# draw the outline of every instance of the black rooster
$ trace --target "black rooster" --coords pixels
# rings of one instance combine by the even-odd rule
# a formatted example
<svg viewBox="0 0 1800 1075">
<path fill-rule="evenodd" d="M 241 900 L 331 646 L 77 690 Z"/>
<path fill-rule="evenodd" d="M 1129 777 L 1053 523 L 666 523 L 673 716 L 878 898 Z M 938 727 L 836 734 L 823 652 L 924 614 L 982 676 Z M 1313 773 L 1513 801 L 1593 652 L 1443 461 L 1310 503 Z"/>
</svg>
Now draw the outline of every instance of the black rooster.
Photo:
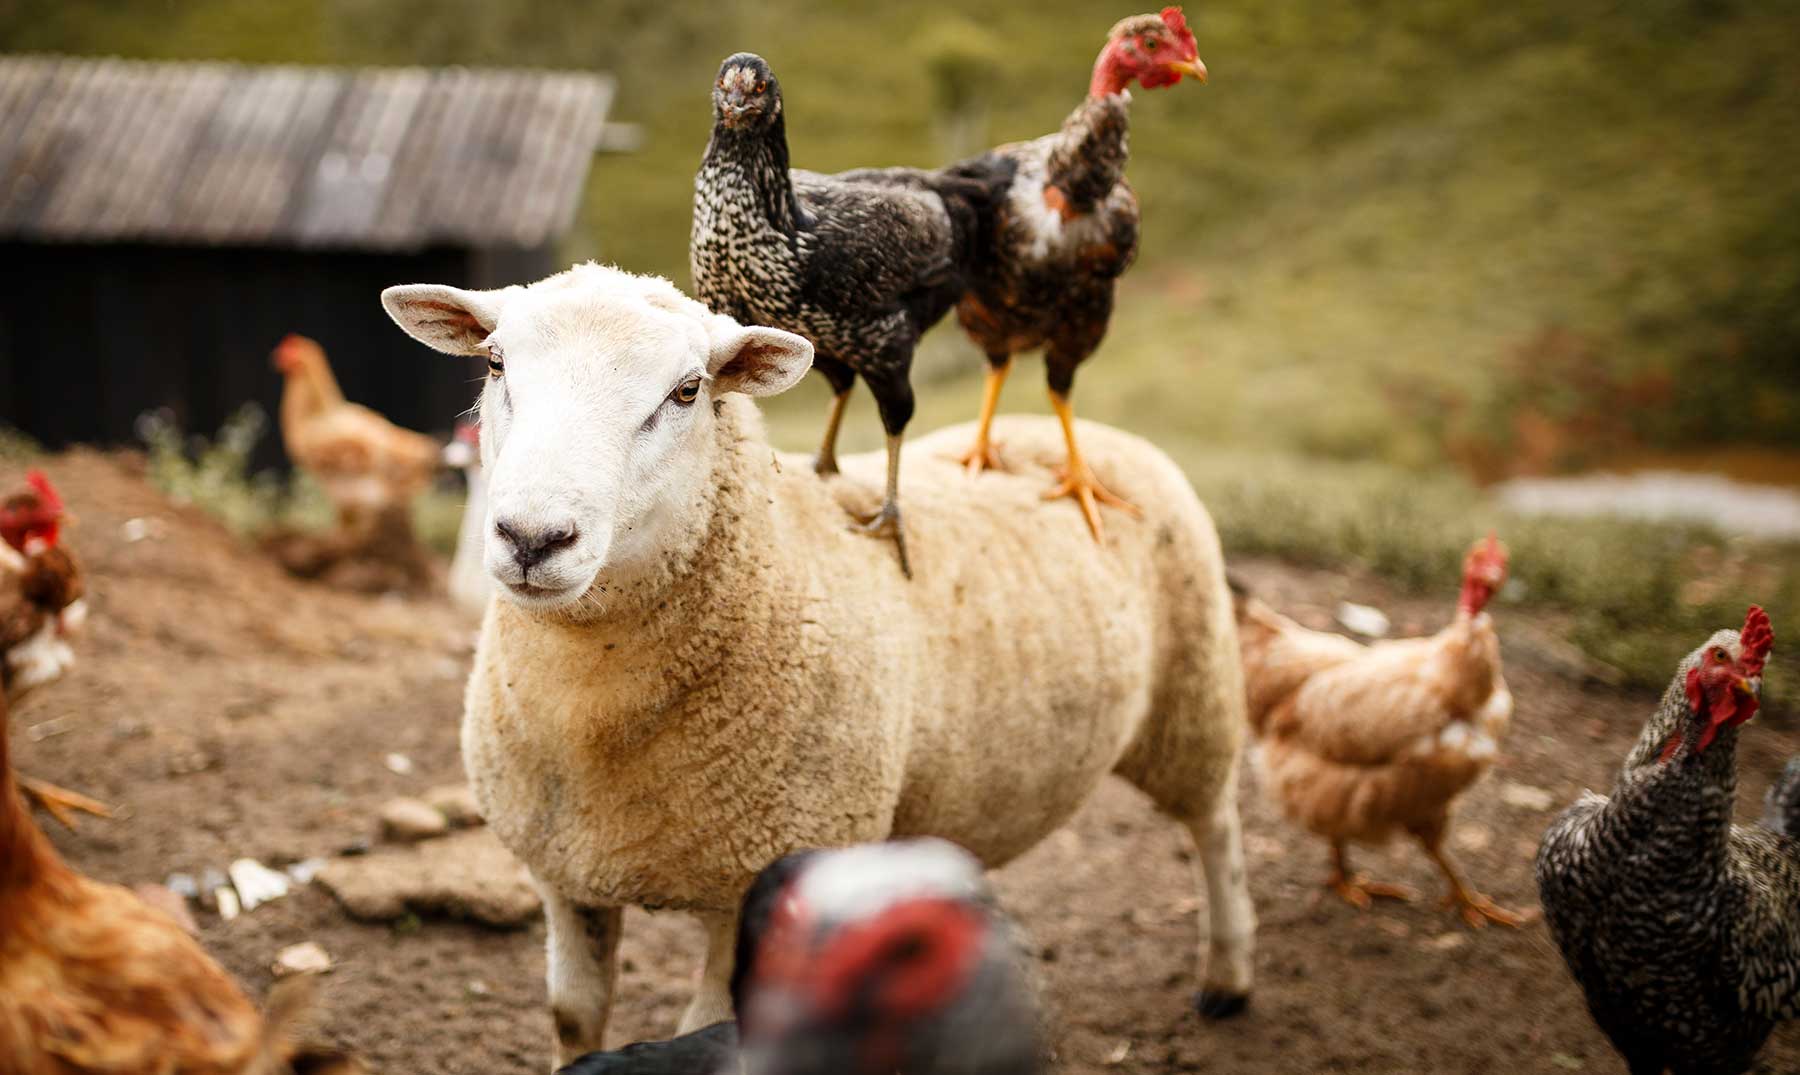
<svg viewBox="0 0 1800 1075">
<path fill-rule="evenodd" d="M 1012 1075 L 1037 1075 L 1043 1062 L 1034 1002 L 1019 965 L 1016 938 L 991 898 L 978 861 L 942 840 L 924 839 L 788 855 L 758 875 L 743 903 L 731 991 L 739 1023 L 723 1022 L 665 1042 L 639 1043 L 614 1052 L 589 1054 L 566 1066 L 558 1075 L 714 1075 L 741 1070 L 747 1075 Z"/>
<path fill-rule="evenodd" d="M 1738 1073 L 1747 1069 L 1777 1022 L 1800 1016 L 1800 842 L 1762 826 L 1734 827 L 1737 729 L 1758 709 L 1761 671 L 1774 639 L 1766 613 L 1753 606 L 1741 632 L 1722 630 L 1686 658 L 1634 748 L 1609 799 L 1589 793 L 1558 817 L 1545 835 L 1535 866 L 1546 922 L 1594 1016 L 1635 1075 Z M 1777 791 L 1778 815 L 1785 817 L 1792 806 Z"/>
<path fill-rule="evenodd" d="M 888 476 L 882 509 L 864 524 L 869 533 L 895 538 L 903 568 L 910 576 L 897 498 L 901 440 L 915 407 L 909 373 L 918 339 L 954 305 L 965 288 L 964 270 L 991 200 L 1002 192 L 1008 175 L 973 178 L 909 169 L 864 169 L 829 176 L 790 168 L 781 88 L 763 58 L 740 52 L 724 60 L 713 90 L 714 129 L 696 179 L 689 265 L 697 297 L 717 313 L 802 334 L 815 345 L 814 367 L 829 381 L 835 395 L 816 467 L 821 474 L 836 473 L 835 443 L 847 397 L 858 374 L 870 385 L 888 438 Z"/>
<path fill-rule="evenodd" d="M 1115 25 L 1095 64 L 1088 97 L 1066 118 L 1060 131 L 1028 142 L 1003 146 L 948 171 L 978 180 L 1011 171 L 1010 187 L 983 228 L 970 288 L 958 307 L 959 323 L 988 357 L 989 368 L 976 439 L 964 460 L 972 472 L 1001 465 L 989 435 L 999 395 L 1015 354 L 1044 347 L 1050 398 L 1063 426 L 1068 455 L 1062 479 L 1045 498 L 1075 497 L 1096 540 L 1103 536 L 1097 501 L 1136 514 L 1136 509 L 1101 486 L 1079 453 L 1070 398 L 1076 368 L 1097 349 L 1110 323 L 1116 282 L 1134 260 L 1139 238 L 1139 208 L 1124 172 L 1128 157 L 1128 87 L 1135 82 L 1147 89 L 1176 85 L 1185 75 L 1205 82 L 1207 73 L 1179 7 L 1128 18 Z"/>
</svg>

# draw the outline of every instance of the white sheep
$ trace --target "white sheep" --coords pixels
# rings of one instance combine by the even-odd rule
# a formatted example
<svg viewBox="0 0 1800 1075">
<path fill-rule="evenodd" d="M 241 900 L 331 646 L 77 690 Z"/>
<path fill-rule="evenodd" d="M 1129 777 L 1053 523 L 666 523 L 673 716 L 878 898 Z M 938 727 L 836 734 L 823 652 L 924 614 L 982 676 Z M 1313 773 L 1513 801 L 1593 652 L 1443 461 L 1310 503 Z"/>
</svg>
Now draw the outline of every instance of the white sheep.
<svg viewBox="0 0 1800 1075">
<path fill-rule="evenodd" d="M 844 459 L 842 477 L 822 481 L 803 458 L 773 452 L 749 397 L 780 393 L 807 372 L 813 350 L 802 337 L 713 315 L 663 280 L 585 264 L 530 286 L 480 292 L 427 284 L 388 288 L 382 302 L 404 331 L 441 352 L 488 355 L 491 373 L 481 403 L 481 451 L 490 486 L 485 560 L 501 598 L 490 604 L 466 698 L 463 755 L 485 815 L 500 838 L 531 870 L 547 904 L 549 991 L 560 1061 L 604 1046 L 624 906 L 686 910 L 702 918 L 710 938 L 699 990 L 680 1025 L 687 1030 L 726 1016 L 737 900 L 757 871 L 787 851 L 912 835 L 944 836 L 996 867 L 1022 853 L 1068 819 L 1110 771 L 1124 776 L 1191 831 L 1199 847 L 1211 922 L 1201 1010 L 1228 1015 L 1249 996 L 1255 919 L 1246 885 L 1235 790 L 1245 707 L 1236 633 L 1214 526 L 1177 467 L 1147 442 L 1098 425 L 1082 430 L 1092 466 L 1108 486 L 1146 510 L 1096 544 L 1072 505 L 1042 503 L 1038 492 L 1064 451 L 1061 433 L 1048 419 L 1016 419 L 1003 428 L 1011 472 L 968 477 L 954 461 L 970 431 L 949 429 L 909 446 L 906 470 L 917 576 L 908 582 L 885 547 L 849 531 L 843 519 L 880 498 L 882 459 Z"/>
</svg>

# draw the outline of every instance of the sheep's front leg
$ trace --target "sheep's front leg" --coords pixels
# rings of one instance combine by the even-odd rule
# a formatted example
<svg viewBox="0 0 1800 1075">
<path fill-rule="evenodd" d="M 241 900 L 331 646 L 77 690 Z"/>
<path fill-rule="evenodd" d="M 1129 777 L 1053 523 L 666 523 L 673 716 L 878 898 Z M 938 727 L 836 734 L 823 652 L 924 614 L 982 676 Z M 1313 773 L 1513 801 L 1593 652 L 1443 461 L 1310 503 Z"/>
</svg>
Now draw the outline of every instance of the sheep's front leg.
<svg viewBox="0 0 1800 1075">
<path fill-rule="evenodd" d="M 580 906 L 539 883 L 547 921 L 547 985 L 555 1030 L 554 1067 L 560 1067 L 582 1055 L 602 1049 L 617 977 L 616 955 L 621 935 L 623 914 L 622 908 L 597 908 Z"/>
<path fill-rule="evenodd" d="M 737 930 L 737 914 L 698 916 L 707 932 L 707 950 L 698 990 L 680 1021 L 678 1032 L 684 1034 L 734 1017 L 729 986 L 734 967 Z"/>
<path fill-rule="evenodd" d="M 1240 823 L 1236 802 L 1235 778 L 1222 791 L 1211 816 L 1187 822 L 1198 848 L 1209 912 L 1209 950 L 1205 959 L 1203 985 L 1195 1004 L 1202 1015 L 1213 1020 L 1238 1014 L 1247 1006 L 1252 982 L 1256 915 L 1248 890 Z"/>
</svg>

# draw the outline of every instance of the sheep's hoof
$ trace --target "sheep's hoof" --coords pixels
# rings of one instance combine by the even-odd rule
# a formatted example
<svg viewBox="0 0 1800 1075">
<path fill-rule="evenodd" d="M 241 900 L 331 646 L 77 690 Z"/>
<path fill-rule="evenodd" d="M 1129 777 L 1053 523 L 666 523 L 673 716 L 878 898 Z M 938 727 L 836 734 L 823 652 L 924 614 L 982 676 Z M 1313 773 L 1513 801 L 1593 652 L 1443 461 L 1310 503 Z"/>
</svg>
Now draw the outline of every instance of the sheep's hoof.
<svg viewBox="0 0 1800 1075">
<path fill-rule="evenodd" d="M 1204 1018 L 1211 1021 L 1218 1021 L 1239 1015 L 1247 1009 L 1250 997 L 1248 992 L 1235 992 L 1212 986 L 1206 986 L 1194 998 L 1194 1008 Z"/>
</svg>

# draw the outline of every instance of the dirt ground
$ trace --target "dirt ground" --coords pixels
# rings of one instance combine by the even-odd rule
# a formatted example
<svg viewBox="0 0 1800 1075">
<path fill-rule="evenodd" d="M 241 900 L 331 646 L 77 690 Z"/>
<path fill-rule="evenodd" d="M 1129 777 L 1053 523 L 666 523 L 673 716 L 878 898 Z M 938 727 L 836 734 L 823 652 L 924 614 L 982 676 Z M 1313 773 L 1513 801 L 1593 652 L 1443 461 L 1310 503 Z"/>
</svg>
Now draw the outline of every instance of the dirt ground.
<svg viewBox="0 0 1800 1075">
<path fill-rule="evenodd" d="M 12 717 L 19 767 L 120 806 L 120 816 L 65 832 L 46 820 L 57 846 L 85 873 L 128 884 L 224 866 L 242 855 L 275 865 L 336 853 L 371 837 L 384 800 L 460 779 L 457 727 L 474 626 L 444 602 L 359 598 L 293 582 L 196 512 L 168 505 L 122 460 L 77 452 L 50 466 L 79 520 L 71 536 L 90 573 L 93 613 L 71 676 L 25 700 Z M 1190 1013 L 1198 938 L 1196 890 L 1186 838 L 1121 783 L 1111 782 L 1069 826 L 997 875 L 1000 893 L 1038 945 L 1064 1072 L 1622 1072 L 1588 1017 L 1542 926 L 1469 932 L 1429 902 L 1360 913 L 1317 896 L 1326 861 L 1321 845 L 1279 821 L 1251 780 L 1243 793 L 1251 884 L 1261 918 L 1256 993 L 1246 1016 L 1207 1026 Z M 328 980 L 327 1035 L 363 1052 L 381 1072 L 456 1074 L 544 1071 L 551 1026 L 543 1004 L 542 923 L 509 933 L 442 919 L 373 926 L 354 921 L 316 884 L 228 923 L 202 912 L 203 942 L 258 995 L 269 985 L 268 963 L 282 946 L 313 939 L 342 962 Z M 1518 713 L 1502 765 L 1466 797 L 1454 847 L 1474 880 L 1505 906 L 1534 907 L 1531 860 L 1542 827 L 1585 786 L 1605 788 L 1654 699 L 1582 681 L 1578 661 L 1550 639 L 1547 620 L 1502 607 L 1498 617 Z M 682 919 L 634 913 L 628 919 L 616 1041 L 666 1034 L 688 991 L 699 935 Z M 1320 627 L 1342 597 L 1386 607 L 1403 633 L 1436 629 L 1449 613 L 1454 587 L 1432 602 L 1397 600 L 1376 582 L 1261 562 L 1235 564 L 1273 603 Z M 1800 739 L 1778 712 L 1763 717 L 1744 740 L 1742 813 L 1750 817 L 1768 779 Z M 1415 850 L 1362 851 L 1366 870 L 1437 893 L 1438 881 Z M 1762 1071 L 1800 1071 L 1800 1033 L 1789 1028 L 1765 1051 Z M 405 776 L 383 765 L 392 752 L 415 763 Z M 1536 809 L 1530 789 L 1549 791 L 1554 807 Z M 0 487 L 19 474 L 0 467 Z"/>
</svg>

